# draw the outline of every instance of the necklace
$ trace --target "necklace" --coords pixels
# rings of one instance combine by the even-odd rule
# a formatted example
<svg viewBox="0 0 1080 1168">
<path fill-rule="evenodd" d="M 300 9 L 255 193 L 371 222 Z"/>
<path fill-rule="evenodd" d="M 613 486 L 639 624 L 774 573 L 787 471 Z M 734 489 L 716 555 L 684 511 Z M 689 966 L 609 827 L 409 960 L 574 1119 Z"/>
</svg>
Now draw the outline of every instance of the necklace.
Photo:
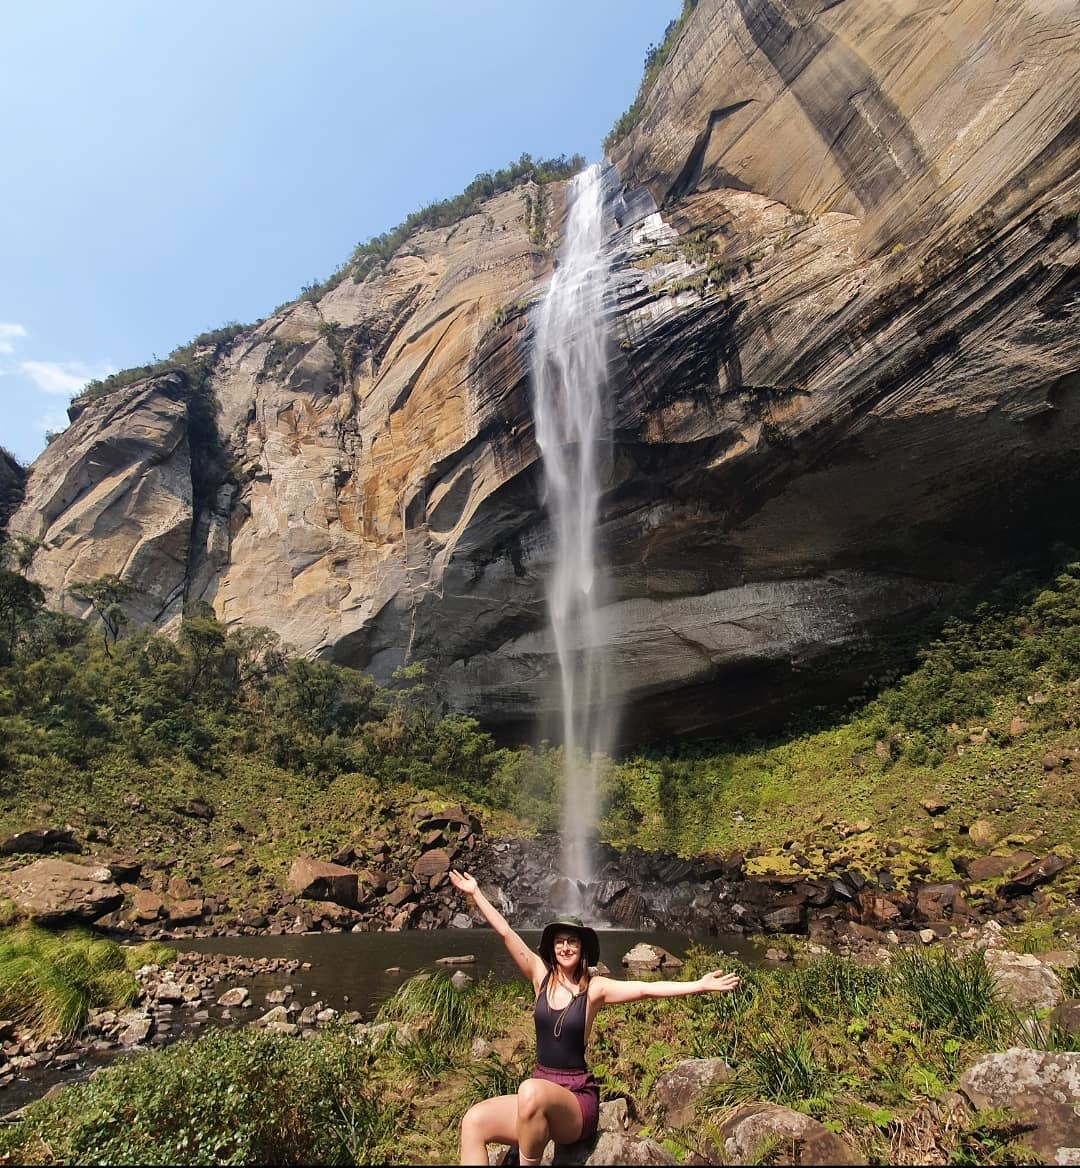
<svg viewBox="0 0 1080 1168">
<path fill-rule="evenodd" d="M 559 1013 L 553 1028 L 553 1036 L 557 1039 L 561 1037 L 564 1020 L 568 1011 L 580 995 L 580 991 L 576 992 L 570 989 L 571 997 L 568 1003 L 562 1009 Z"/>
</svg>

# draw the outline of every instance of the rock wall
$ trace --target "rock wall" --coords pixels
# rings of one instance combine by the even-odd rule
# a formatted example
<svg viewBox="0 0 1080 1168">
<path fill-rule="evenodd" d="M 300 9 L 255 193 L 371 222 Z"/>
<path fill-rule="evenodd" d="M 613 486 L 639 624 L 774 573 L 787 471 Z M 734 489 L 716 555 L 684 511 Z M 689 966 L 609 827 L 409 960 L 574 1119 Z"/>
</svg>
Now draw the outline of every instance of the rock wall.
<svg viewBox="0 0 1080 1168">
<path fill-rule="evenodd" d="M 857 684 L 916 621 L 1072 532 L 1080 485 L 1076 262 L 1080 18 L 1073 4 L 1051 0 L 832 3 L 699 0 L 650 95 L 640 124 L 615 152 L 612 178 L 611 447 L 600 532 L 612 562 L 604 612 L 618 692 L 636 733 L 715 731 L 742 718 L 772 722 L 803 700 Z M 164 376 L 89 405 L 33 466 L 13 529 L 44 540 L 32 570 L 59 606 L 72 579 L 117 571 L 141 589 L 140 615 L 167 623 L 184 597 L 208 599 L 222 619 L 270 625 L 297 649 L 387 676 L 403 661 L 426 660 L 451 704 L 523 728 L 548 706 L 552 648 L 544 630 L 543 582 L 551 553 L 529 406 L 530 307 L 543 293 L 563 213 L 562 187 L 548 185 L 537 225 L 538 188 L 526 183 L 449 228 L 416 233 L 381 270 L 284 309 L 230 344 L 211 377 L 231 473 L 196 514 L 180 379 Z"/>
</svg>

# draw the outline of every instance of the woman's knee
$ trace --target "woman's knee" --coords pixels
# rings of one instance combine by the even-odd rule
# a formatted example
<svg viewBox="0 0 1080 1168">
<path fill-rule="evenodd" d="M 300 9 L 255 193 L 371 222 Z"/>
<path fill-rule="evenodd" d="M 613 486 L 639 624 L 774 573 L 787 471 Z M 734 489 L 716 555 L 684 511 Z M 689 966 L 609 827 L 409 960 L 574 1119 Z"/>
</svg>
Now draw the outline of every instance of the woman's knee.
<svg viewBox="0 0 1080 1168">
<path fill-rule="evenodd" d="M 473 1104 L 464 1114 L 461 1121 L 461 1130 L 465 1133 L 482 1134 L 483 1122 L 482 1104 Z"/>
<path fill-rule="evenodd" d="M 518 1109 L 518 1115 L 520 1119 L 531 1119 L 542 1112 L 542 1098 L 541 1091 L 535 1079 L 527 1079 L 520 1084 L 517 1091 Z"/>
</svg>

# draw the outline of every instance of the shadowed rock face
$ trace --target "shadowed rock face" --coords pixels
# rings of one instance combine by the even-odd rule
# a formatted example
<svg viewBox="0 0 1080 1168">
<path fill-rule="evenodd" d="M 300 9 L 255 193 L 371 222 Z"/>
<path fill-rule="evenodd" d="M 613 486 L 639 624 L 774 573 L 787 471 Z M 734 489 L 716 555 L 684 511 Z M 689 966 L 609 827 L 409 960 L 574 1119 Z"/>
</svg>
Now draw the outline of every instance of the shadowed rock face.
<svg viewBox="0 0 1080 1168">
<path fill-rule="evenodd" d="M 711 732 L 742 719 L 775 722 L 800 702 L 855 686 L 914 622 L 1071 532 L 1080 486 L 1076 259 L 1080 18 L 1058 0 L 963 0 L 952 6 L 700 0 L 651 93 L 640 125 L 614 154 L 611 442 L 600 532 L 612 563 L 604 617 L 630 733 Z M 386 676 L 404 660 L 426 660 L 451 704 L 523 728 L 548 706 L 552 648 L 544 631 L 543 582 L 551 554 L 529 404 L 530 306 L 542 295 L 563 211 L 561 189 L 546 186 L 542 238 L 528 228 L 538 189 L 522 185 L 451 228 L 416 233 L 380 272 L 283 310 L 232 343 L 212 375 L 222 441 L 233 460 L 233 476 L 194 514 L 182 379 L 162 377 L 89 405 L 32 468 L 12 529 L 44 540 L 32 570 L 57 605 L 71 580 L 117 571 L 142 589 L 141 615 L 167 623 L 184 597 L 209 599 L 222 619 L 269 625 L 299 649 Z"/>
<path fill-rule="evenodd" d="M 2 526 L 21 501 L 23 495 L 25 479 L 25 470 L 6 450 L 0 447 L 0 526 Z"/>
</svg>

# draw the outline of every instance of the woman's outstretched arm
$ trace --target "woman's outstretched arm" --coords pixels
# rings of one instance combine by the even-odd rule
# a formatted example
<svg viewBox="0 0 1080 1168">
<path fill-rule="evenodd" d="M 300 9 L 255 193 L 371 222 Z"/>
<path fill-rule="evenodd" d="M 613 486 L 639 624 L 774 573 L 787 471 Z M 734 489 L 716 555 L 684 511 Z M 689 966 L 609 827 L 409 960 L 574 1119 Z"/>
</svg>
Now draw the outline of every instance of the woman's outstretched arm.
<svg viewBox="0 0 1080 1168">
<path fill-rule="evenodd" d="M 537 953 L 530 949 L 517 933 L 513 930 L 503 915 L 495 908 L 481 891 L 475 878 L 469 874 L 458 870 L 450 870 L 449 879 L 456 889 L 471 899 L 486 921 L 503 940 L 508 952 L 524 976 L 538 989 L 546 971 L 544 963 Z"/>
<path fill-rule="evenodd" d="M 694 981 L 687 982 L 665 981 L 625 981 L 602 977 L 593 978 L 592 994 L 598 1006 L 618 1004 L 653 998 L 670 998 L 710 992 L 731 992 L 741 983 L 738 975 L 715 970 Z"/>
</svg>

